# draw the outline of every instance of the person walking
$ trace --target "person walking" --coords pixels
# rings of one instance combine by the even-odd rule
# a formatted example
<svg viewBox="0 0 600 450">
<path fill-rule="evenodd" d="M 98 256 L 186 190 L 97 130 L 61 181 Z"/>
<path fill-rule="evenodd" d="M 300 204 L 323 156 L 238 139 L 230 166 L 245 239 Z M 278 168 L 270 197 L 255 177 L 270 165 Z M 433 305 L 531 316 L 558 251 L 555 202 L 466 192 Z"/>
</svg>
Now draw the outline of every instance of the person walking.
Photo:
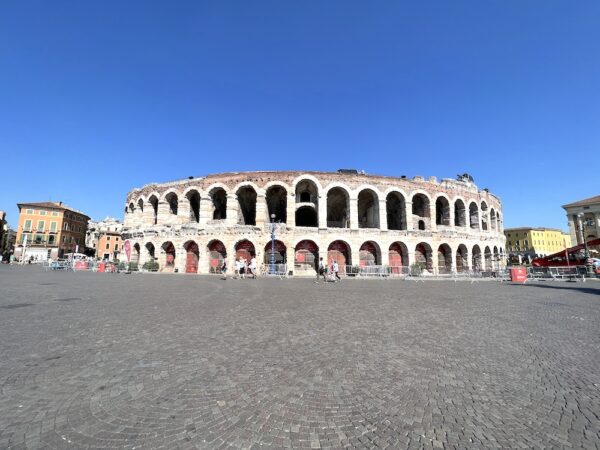
<svg viewBox="0 0 600 450">
<path fill-rule="evenodd" d="M 232 279 L 239 279 L 240 269 L 240 262 L 238 257 L 236 257 L 234 264 L 234 277 L 233 275 Z"/>
<path fill-rule="evenodd" d="M 254 280 L 258 279 L 257 278 L 257 263 L 256 258 L 254 255 L 251 259 L 249 267 L 249 271 L 252 275 Z"/>
<path fill-rule="evenodd" d="M 222 277 L 223 280 L 226 280 L 227 264 L 227 259 L 228 258 L 224 257 L 221 265 L 220 270 Z"/>
<path fill-rule="evenodd" d="M 334 277 L 335 275 L 334 282 L 338 282 L 342 280 L 341 279 L 339 276 L 339 266 L 337 260 L 334 260 L 332 266 L 332 270 Z"/>
<path fill-rule="evenodd" d="M 316 283 L 319 283 L 319 277 L 322 276 L 324 282 L 328 282 L 326 277 L 327 273 L 327 268 L 324 262 L 323 261 L 323 257 L 320 257 L 318 264 L 317 279 Z"/>
</svg>

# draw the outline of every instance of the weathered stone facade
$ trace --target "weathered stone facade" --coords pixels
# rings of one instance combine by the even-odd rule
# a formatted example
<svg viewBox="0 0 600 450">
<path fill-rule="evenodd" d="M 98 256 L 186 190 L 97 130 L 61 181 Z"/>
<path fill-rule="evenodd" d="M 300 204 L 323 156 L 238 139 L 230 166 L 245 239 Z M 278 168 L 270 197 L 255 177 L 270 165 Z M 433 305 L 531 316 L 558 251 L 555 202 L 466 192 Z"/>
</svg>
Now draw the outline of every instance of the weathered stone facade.
<svg viewBox="0 0 600 450">
<path fill-rule="evenodd" d="M 438 181 L 433 177 L 427 180 L 417 176 L 411 179 L 359 174 L 316 172 L 262 171 L 219 174 L 159 184 L 150 184 L 130 192 L 126 200 L 123 238 L 131 241 L 133 259 L 141 264 L 155 259 L 162 270 L 205 273 L 215 271 L 226 254 L 230 265 L 236 255 L 255 254 L 259 262 L 266 261 L 271 248 L 270 221 L 275 221 L 276 251 L 278 261 L 285 262 L 295 274 L 314 274 L 313 261 L 320 256 L 329 261 L 337 258 L 341 266 L 378 265 L 406 268 L 417 262 L 433 273 L 441 272 L 496 269 L 503 259 L 504 242 L 501 200 L 486 190 L 481 190 L 467 177 Z"/>
</svg>

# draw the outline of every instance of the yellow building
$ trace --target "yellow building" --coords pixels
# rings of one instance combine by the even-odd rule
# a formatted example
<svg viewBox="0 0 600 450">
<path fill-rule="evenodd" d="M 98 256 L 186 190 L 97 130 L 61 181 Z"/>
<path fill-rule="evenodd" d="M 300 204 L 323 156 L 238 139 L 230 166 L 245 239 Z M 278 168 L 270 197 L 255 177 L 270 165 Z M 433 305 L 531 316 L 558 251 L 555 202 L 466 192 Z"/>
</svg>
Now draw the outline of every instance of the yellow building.
<svg viewBox="0 0 600 450">
<path fill-rule="evenodd" d="M 76 251 L 83 252 L 85 248 L 85 241 L 87 225 L 90 218 L 86 215 L 62 204 L 62 202 L 40 202 L 36 203 L 18 203 L 19 213 L 19 218 L 14 255 L 21 260 L 25 246 L 25 259 L 29 259 L 45 261 L 49 258 L 57 259 L 68 253 Z"/>
<path fill-rule="evenodd" d="M 530 258 L 545 256 L 556 253 L 572 246 L 570 234 L 558 229 L 538 227 L 522 227 L 518 228 L 506 228 L 504 232 L 506 239 L 506 250 L 508 254 L 526 256 Z"/>
</svg>

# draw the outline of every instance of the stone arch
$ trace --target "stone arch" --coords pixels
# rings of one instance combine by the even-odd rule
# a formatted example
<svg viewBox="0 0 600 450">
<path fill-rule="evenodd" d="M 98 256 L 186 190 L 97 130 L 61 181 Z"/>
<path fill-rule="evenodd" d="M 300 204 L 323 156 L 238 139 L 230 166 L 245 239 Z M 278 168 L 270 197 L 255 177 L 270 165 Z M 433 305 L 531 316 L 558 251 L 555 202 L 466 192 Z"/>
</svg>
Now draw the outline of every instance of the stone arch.
<svg viewBox="0 0 600 450">
<path fill-rule="evenodd" d="M 208 197 L 211 203 L 212 220 L 225 220 L 227 217 L 227 191 L 223 187 L 219 186 L 213 186 L 208 192 Z"/>
<path fill-rule="evenodd" d="M 381 265 L 381 249 L 378 243 L 374 241 L 370 240 L 371 241 L 365 241 L 361 246 L 359 250 L 359 264 L 361 267 L 368 266 Z"/>
<path fill-rule="evenodd" d="M 239 207 L 238 214 L 238 219 L 237 223 L 240 225 L 256 225 L 256 212 L 257 192 L 252 185 L 242 185 L 236 192 Z"/>
<path fill-rule="evenodd" d="M 274 222 L 283 223 L 287 223 L 287 189 L 281 185 L 273 184 L 267 188 L 266 192 L 267 214 L 267 222 L 270 222 L 273 215 L 275 216 L 273 220 Z"/>
<path fill-rule="evenodd" d="M 403 273 L 406 269 L 402 269 L 409 267 L 410 263 L 409 259 L 408 248 L 403 242 L 398 241 L 392 243 L 389 248 L 389 264 L 391 272 L 397 274 Z"/>
<path fill-rule="evenodd" d="M 454 202 L 454 223 L 455 227 L 467 227 L 467 220 L 466 209 L 464 200 L 457 198 Z"/>
<path fill-rule="evenodd" d="M 500 255 L 499 250 L 497 246 L 494 246 L 493 249 L 493 269 L 496 270 L 499 268 Z"/>
<path fill-rule="evenodd" d="M 328 189 L 326 193 L 327 203 L 327 227 L 336 228 L 350 228 L 350 198 L 349 191 L 347 188 L 340 186 L 333 186 Z"/>
<path fill-rule="evenodd" d="M 241 239 L 235 243 L 234 250 L 235 248 L 235 255 L 236 259 L 239 258 L 243 258 L 250 262 L 251 258 L 256 256 L 255 246 L 253 242 L 248 239 Z"/>
<path fill-rule="evenodd" d="M 296 201 L 295 222 L 297 227 L 318 227 L 318 210 L 320 186 L 315 178 L 313 177 L 308 178 L 296 179 L 294 185 L 294 189 Z"/>
<path fill-rule="evenodd" d="M 485 270 L 486 272 L 490 272 L 493 270 L 492 261 L 492 254 L 491 250 L 489 246 L 486 246 L 484 250 Z"/>
<path fill-rule="evenodd" d="M 481 223 L 482 231 L 487 231 L 488 229 L 488 207 L 486 202 L 482 200 L 481 205 Z"/>
<path fill-rule="evenodd" d="M 195 241 L 191 240 L 184 243 L 183 247 L 186 253 L 186 258 L 185 273 L 198 273 L 199 249 L 198 245 Z"/>
<path fill-rule="evenodd" d="M 136 208 L 135 209 L 135 205 L 133 201 L 132 200 L 129 204 L 128 210 L 129 208 L 129 213 L 133 214 L 134 213 Z"/>
<path fill-rule="evenodd" d="M 412 214 L 414 226 L 414 229 L 423 230 L 430 229 L 430 199 L 428 195 L 424 193 L 418 192 L 413 195 L 412 200 Z"/>
<path fill-rule="evenodd" d="M 406 203 L 404 195 L 398 191 L 390 191 L 386 197 L 386 213 L 388 230 L 407 230 L 406 207 Z"/>
<path fill-rule="evenodd" d="M 206 247 L 208 254 L 209 269 L 209 273 L 220 273 L 223 263 L 227 257 L 227 253 L 226 248 L 222 241 L 217 239 L 212 239 L 214 240 L 209 241 Z"/>
<path fill-rule="evenodd" d="M 415 264 L 419 265 L 421 270 L 426 270 L 431 273 L 433 270 L 433 264 L 432 249 L 430 245 L 426 242 L 422 242 L 417 244 L 415 248 Z"/>
<path fill-rule="evenodd" d="M 439 246 L 437 251 L 438 257 L 438 273 L 443 274 L 447 274 L 452 272 L 452 252 L 451 248 L 448 244 L 444 243 Z"/>
<path fill-rule="evenodd" d="M 155 225 L 158 223 L 158 202 L 159 204 L 158 196 L 154 194 L 152 194 L 148 199 L 148 203 L 149 203 L 152 209 L 152 213 L 153 215 L 152 220 L 152 224 Z"/>
<path fill-rule="evenodd" d="M 265 190 L 260 188 L 254 183 L 250 181 L 243 181 L 239 183 L 232 189 L 232 192 L 237 192 L 241 189 L 245 187 L 247 187 L 252 188 L 257 195 L 263 195 L 265 194 Z"/>
<path fill-rule="evenodd" d="M 189 205 L 189 221 L 192 222 L 199 223 L 200 219 L 200 205 L 201 197 L 199 191 L 196 189 L 191 189 L 184 193 Z"/>
<path fill-rule="evenodd" d="M 447 197 L 443 195 L 438 195 L 435 206 L 436 208 L 436 225 L 449 226 L 451 225 L 450 218 L 450 203 Z"/>
<path fill-rule="evenodd" d="M 178 215 L 179 199 L 177 193 L 173 191 L 171 191 L 164 196 L 164 200 L 166 201 L 168 205 L 168 209 L 169 213 L 173 215 Z"/>
<path fill-rule="evenodd" d="M 302 206 L 297 209 L 295 213 L 296 225 L 298 227 L 318 227 L 318 213 L 314 207 L 308 206 Z"/>
<path fill-rule="evenodd" d="M 146 259 L 149 261 L 153 262 L 156 258 L 156 254 L 155 245 L 151 242 L 147 242 L 144 246 L 146 254 Z"/>
<path fill-rule="evenodd" d="M 358 210 L 358 224 L 359 228 L 380 228 L 379 209 L 379 197 L 376 191 L 370 188 L 365 188 L 358 193 L 358 198 L 357 202 Z"/>
<path fill-rule="evenodd" d="M 286 247 L 285 243 L 279 240 L 274 240 L 274 249 L 272 248 L 273 246 L 271 241 L 266 243 L 264 249 L 264 263 L 268 266 L 271 262 L 271 254 L 274 250 L 275 262 L 275 264 L 285 264 L 286 262 L 287 247 Z"/>
<path fill-rule="evenodd" d="M 139 265 L 139 263 L 141 255 L 141 249 L 140 244 L 136 242 L 132 247 L 132 250 L 130 263 L 132 263 L 136 265 Z"/>
<path fill-rule="evenodd" d="M 496 212 L 494 208 L 492 207 L 490 210 L 490 226 L 491 230 L 496 231 L 497 229 L 497 225 Z"/>
<path fill-rule="evenodd" d="M 470 228 L 473 229 L 479 229 L 479 212 L 477 204 L 473 201 L 469 204 L 469 218 Z"/>
<path fill-rule="evenodd" d="M 164 264 L 162 270 L 165 271 L 173 271 L 175 267 L 176 251 L 174 244 L 170 241 L 166 241 L 161 245 L 162 251 L 164 254 Z"/>
<path fill-rule="evenodd" d="M 351 265 L 352 263 L 351 247 L 346 241 L 342 240 L 336 240 L 331 242 L 328 246 L 327 261 L 328 266 L 330 267 L 334 260 L 338 262 L 339 268 L 339 273 L 345 273 L 345 265 Z"/>
<path fill-rule="evenodd" d="M 142 214 L 144 210 L 144 202 L 143 198 L 139 198 L 137 202 L 138 208 L 138 209 Z"/>
<path fill-rule="evenodd" d="M 294 248 L 295 254 L 294 260 L 295 270 L 310 272 L 318 268 L 319 246 L 312 240 L 308 239 L 304 239 L 295 244 Z"/>
<path fill-rule="evenodd" d="M 457 249 L 456 254 L 456 271 L 460 273 L 468 270 L 468 249 L 464 244 L 460 244 Z"/>
<path fill-rule="evenodd" d="M 482 259 L 481 250 L 479 246 L 480 245 L 475 244 L 472 249 L 471 256 L 472 254 L 472 270 L 476 272 L 478 272 L 482 271 L 483 266 L 482 265 Z"/>
<path fill-rule="evenodd" d="M 308 174 L 301 174 L 293 180 L 291 184 L 292 184 L 293 190 L 297 196 L 302 190 L 302 186 L 298 186 L 305 181 L 314 186 L 315 190 L 315 194 L 318 198 L 323 188 L 320 182 L 317 178 L 312 175 Z M 295 201 L 299 202 L 298 197 Z"/>
</svg>

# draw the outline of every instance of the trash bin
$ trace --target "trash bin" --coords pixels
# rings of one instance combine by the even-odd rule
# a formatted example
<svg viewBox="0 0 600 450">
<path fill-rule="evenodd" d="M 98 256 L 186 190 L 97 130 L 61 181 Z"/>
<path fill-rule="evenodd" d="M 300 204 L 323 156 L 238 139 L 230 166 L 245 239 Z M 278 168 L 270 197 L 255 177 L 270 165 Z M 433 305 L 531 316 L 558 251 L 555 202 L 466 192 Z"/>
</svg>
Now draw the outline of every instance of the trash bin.
<svg viewBox="0 0 600 450">
<path fill-rule="evenodd" d="M 513 282 L 517 282 L 524 283 L 527 281 L 527 271 L 525 267 L 511 267 L 510 270 L 511 281 Z"/>
</svg>

